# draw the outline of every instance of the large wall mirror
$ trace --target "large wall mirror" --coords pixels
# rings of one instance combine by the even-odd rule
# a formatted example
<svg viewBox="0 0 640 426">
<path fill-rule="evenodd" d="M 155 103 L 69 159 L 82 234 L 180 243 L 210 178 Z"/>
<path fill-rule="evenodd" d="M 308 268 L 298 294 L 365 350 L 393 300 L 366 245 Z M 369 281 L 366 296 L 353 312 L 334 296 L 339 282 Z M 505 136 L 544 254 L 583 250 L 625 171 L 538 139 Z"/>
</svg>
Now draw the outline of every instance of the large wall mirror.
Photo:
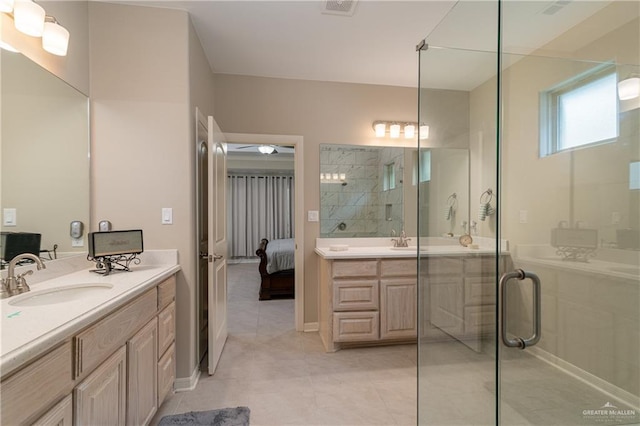
<svg viewBox="0 0 640 426">
<path fill-rule="evenodd" d="M 428 236 L 440 236 L 448 234 L 460 234 L 469 221 L 469 154 L 466 148 L 444 148 L 422 149 L 419 154 L 416 148 L 320 144 L 320 236 L 331 238 L 362 237 L 388 237 L 394 230 L 397 234 L 404 229 L 408 235 L 417 235 L 417 190 L 420 185 L 421 201 L 430 213 L 421 225 L 423 230 L 428 229 Z"/>
<path fill-rule="evenodd" d="M 90 180 L 88 97 L 22 55 L 2 50 L 0 58 L 1 82 L 1 137 L 0 142 L 1 178 L 0 209 L 2 213 L 1 233 L 25 232 L 41 234 L 41 250 L 52 250 L 56 245 L 58 257 L 68 253 L 86 251 L 86 232 L 89 228 Z M 80 221 L 85 225 L 82 239 L 71 240 L 69 224 L 73 221 Z"/>
</svg>

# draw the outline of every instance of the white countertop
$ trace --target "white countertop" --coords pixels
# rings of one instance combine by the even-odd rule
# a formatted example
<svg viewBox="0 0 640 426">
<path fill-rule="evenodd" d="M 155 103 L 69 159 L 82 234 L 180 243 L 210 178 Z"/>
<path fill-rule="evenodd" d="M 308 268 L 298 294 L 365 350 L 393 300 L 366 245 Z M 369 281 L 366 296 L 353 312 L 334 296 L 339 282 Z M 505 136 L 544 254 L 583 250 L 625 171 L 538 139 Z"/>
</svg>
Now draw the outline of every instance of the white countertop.
<svg viewBox="0 0 640 426">
<path fill-rule="evenodd" d="M 586 274 L 598 274 L 628 280 L 640 281 L 640 252 L 634 251 L 626 251 L 610 249 L 599 249 L 595 252 L 593 257 L 589 257 L 588 262 L 573 261 L 563 260 L 561 256 L 556 253 L 556 249 L 550 246 L 540 245 L 518 245 L 515 250 L 514 261 L 517 267 L 522 263 L 547 267 L 555 269 L 569 271 Z"/>
<path fill-rule="evenodd" d="M 420 256 L 450 256 L 482 254 L 495 254 L 495 242 L 492 246 L 489 239 L 474 237 L 474 248 L 464 247 L 458 243 L 458 237 L 448 238 L 428 237 L 420 240 L 420 252 L 417 251 L 416 238 L 412 238 L 409 242 L 409 247 L 393 247 L 390 238 L 317 238 L 315 252 L 325 259 L 351 259 L 374 258 L 408 258 Z M 503 242 L 502 253 L 506 253 L 506 242 Z"/>
<path fill-rule="evenodd" d="M 107 276 L 89 272 L 96 267 L 94 263 L 86 260 L 86 255 L 46 262 L 46 269 L 34 272 L 27 280 L 32 292 L 40 290 L 77 284 L 103 283 L 112 285 L 112 288 L 89 294 L 81 299 L 37 306 L 11 306 L 10 301 L 19 296 L 3 299 L 0 304 L 0 372 L 4 376 L 31 359 L 53 347 L 65 339 L 126 302 L 143 293 L 157 283 L 179 271 L 177 250 L 146 251 L 140 255 L 141 263 L 137 265 L 133 264 L 130 272 L 115 271 Z M 19 269 L 36 269 L 34 264 Z"/>
</svg>

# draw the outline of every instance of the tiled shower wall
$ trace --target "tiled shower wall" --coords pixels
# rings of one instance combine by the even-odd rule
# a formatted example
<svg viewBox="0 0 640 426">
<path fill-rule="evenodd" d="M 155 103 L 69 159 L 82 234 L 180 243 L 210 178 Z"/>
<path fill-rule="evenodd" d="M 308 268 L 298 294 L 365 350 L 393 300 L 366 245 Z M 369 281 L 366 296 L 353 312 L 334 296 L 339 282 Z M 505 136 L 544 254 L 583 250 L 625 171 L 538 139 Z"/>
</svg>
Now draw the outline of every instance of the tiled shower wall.
<svg viewBox="0 0 640 426">
<path fill-rule="evenodd" d="M 402 148 L 351 147 L 323 145 L 320 152 L 320 169 L 325 178 L 321 179 L 320 198 L 320 215 L 321 237 L 365 237 L 388 236 L 392 230 L 401 231 L 403 217 L 402 180 L 404 165 Z M 383 191 L 383 181 L 384 165 L 393 163 L 395 171 L 395 189 Z M 331 178 L 335 175 L 344 174 L 345 180 Z"/>
</svg>

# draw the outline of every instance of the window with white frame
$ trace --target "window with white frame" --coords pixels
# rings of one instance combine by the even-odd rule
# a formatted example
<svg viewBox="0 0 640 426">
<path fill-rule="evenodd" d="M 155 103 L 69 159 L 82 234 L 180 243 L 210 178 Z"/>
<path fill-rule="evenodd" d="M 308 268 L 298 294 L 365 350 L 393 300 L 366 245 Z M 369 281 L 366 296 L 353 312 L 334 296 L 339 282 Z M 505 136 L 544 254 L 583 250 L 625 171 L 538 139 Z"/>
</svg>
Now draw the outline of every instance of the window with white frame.
<svg viewBox="0 0 640 426">
<path fill-rule="evenodd" d="M 383 185 L 383 190 L 385 191 L 395 189 L 396 183 L 394 163 L 384 164 Z"/>
<path fill-rule="evenodd" d="M 599 67 L 541 93 L 540 150 L 540 157 L 575 148 L 614 141 L 618 136 L 617 75 L 613 66 Z"/>
</svg>

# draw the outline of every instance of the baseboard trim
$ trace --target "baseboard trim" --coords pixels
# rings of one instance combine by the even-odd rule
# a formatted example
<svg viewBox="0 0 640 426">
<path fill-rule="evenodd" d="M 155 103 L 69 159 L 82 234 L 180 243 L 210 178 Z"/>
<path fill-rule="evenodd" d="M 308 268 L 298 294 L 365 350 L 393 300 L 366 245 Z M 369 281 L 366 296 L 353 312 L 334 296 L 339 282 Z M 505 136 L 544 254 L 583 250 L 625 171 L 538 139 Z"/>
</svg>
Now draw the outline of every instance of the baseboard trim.
<svg viewBox="0 0 640 426">
<path fill-rule="evenodd" d="M 303 327 L 303 331 L 306 332 L 315 332 L 319 331 L 319 323 L 317 322 L 311 322 L 309 323 L 304 323 Z"/>
<path fill-rule="evenodd" d="M 182 378 L 176 378 L 174 384 L 174 388 L 175 392 L 182 392 L 191 391 L 195 389 L 199 380 L 200 374 L 200 369 L 198 364 L 196 366 L 190 377 Z"/>
<path fill-rule="evenodd" d="M 538 347 L 530 347 L 526 349 L 537 358 L 559 369 L 565 373 L 589 385 L 606 394 L 623 402 L 636 411 L 640 411 L 640 407 L 637 402 L 638 398 L 633 394 L 570 363 Z"/>
</svg>

